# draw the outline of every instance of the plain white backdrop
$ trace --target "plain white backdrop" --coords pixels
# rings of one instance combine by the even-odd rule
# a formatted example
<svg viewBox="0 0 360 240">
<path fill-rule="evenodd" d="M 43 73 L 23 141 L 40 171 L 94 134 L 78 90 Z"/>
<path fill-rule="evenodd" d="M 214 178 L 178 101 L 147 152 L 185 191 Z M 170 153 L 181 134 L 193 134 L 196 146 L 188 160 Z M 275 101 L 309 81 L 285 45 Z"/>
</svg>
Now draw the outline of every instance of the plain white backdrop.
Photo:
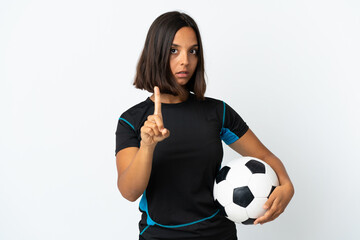
<svg viewBox="0 0 360 240">
<path fill-rule="evenodd" d="M 265 145 L 282 160 L 295 186 L 295 195 L 285 212 L 275 221 L 259 226 L 237 225 L 239 239 L 359 239 L 358 217 L 360 213 L 359 198 L 360 96 L 360 2 L 355 0 L 249 1 L 121 1 L 109 0 L 95 1 L 67 0 L 63 1 L 29 0 L 2 0 L 0 4 L 0 102 L 1 109 L 0 143 L 0 239 L 9 240 L 31 239 L 40 240 L 86 239 L 91 240 L 137 239 L 139 215 L 138 202 L 129 202 L 122 197 L 116 186 L 117 175 L 115 160 L 115 132 L 118 119 L 121 113 L 152 94 L 132 87 L 136 66 L 149 27 L 156 17 L 165 12 L 175 10 L 183 11 L 193 17 L 198 24 L 203 40 L 207 78 L 207 96 L 223 100 L 236 110 Z M 224 163 L 237 157 L 237 153 L 224 144 Z"/>
</svg>

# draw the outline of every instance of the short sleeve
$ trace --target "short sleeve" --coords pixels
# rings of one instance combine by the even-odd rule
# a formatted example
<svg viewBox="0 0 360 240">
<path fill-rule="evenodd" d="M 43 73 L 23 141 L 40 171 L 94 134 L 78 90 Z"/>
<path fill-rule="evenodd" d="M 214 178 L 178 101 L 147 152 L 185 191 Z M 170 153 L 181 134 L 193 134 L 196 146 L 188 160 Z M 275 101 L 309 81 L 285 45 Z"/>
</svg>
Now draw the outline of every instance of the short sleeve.
<svg viewBox="0 0 360 240">
<path fill-rule="evenodd" d="M 220 134 L 222 140 L 228 145 L 234 142 L 240 138 L 246 133 L 249 128 L 245 121 L 244 121 L 236 111 L 223 101 L 223 111 L 222 128 Z"/>
<path fill-rule="evenodd" d="M 116 136 L 116 143 L 115 156 L 120 150 L 125 148 L 128 147 L 138 147 L 140 146 L 140 142 L 136 133 L 136 131 L 133 125 L 127 120 L 123 117 L 121 116 L 118 121 L 117 129 L 115 134 Z"/>
</svg>

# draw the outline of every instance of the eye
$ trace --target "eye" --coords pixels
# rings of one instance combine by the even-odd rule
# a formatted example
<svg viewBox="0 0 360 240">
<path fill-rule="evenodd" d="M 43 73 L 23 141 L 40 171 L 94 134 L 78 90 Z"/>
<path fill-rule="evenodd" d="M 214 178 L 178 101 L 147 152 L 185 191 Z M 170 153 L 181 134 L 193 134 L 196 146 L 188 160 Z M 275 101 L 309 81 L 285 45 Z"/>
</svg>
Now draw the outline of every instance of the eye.
<svg viewBox="0 0 360 240">
<path fill-rule="evenodd" d="M 198 53 L 198 50 L 196 49 L 192 49 L 190 52 L 195 55 L 199 54 Z"/>
<path fill-rule="evenodd" d="M 170 54 L 174 54 L 177 53 L 177 49 L 171 48 L 170 52 L 172 53 Z"/>
</svg>

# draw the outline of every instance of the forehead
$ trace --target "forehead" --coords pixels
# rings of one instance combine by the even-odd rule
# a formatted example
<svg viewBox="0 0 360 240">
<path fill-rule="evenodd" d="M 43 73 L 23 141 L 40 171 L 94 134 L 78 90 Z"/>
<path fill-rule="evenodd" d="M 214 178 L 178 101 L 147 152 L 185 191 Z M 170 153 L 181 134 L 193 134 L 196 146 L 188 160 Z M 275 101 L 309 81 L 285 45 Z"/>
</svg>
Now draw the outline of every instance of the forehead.
<svg viewBox="0 0 360 240">
<path fill-rule="evenodd" d="M 180 46 L 185 45 L 193 45 L 198 43 L 195 31 L 190 27 L 181 27 L 176 33 L 173 40 L 173 44 L 180 45 Z"/>
</svg>

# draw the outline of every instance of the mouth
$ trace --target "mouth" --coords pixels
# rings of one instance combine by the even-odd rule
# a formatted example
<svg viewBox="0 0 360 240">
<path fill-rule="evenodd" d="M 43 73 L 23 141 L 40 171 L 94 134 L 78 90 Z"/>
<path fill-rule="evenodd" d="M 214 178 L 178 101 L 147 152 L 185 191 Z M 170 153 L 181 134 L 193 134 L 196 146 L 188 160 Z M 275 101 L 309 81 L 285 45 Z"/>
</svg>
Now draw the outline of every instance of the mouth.
<svg viewBox="0 0 360 240">
<path fill-rule="evenodd" d="M 181 78 L 184 77 L 188 77 L 189 76 L 189 72 L 187 71 L 179 71 L 181 72 L 177 72 L 176 75 Z"/>
<path fill-rule="evenodd" d="M 190 72 L 186 71 L 179 71 L 181 72 L 177 72 L 177 74 L 180 73 L 184 73 L 188 74 Z"/>
</svg>

